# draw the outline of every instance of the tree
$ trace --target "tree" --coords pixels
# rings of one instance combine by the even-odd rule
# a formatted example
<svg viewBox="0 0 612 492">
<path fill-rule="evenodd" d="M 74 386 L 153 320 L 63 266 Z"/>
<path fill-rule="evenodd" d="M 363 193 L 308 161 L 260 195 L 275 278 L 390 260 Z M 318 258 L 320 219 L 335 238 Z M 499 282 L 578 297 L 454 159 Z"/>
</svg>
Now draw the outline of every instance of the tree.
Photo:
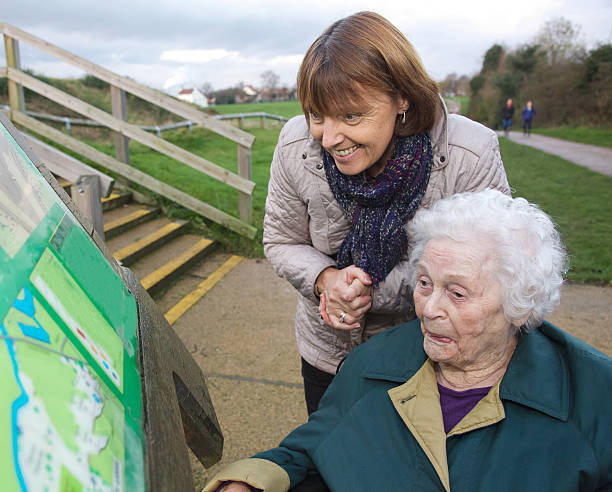
<svg viewBox="0 0 612 492">
<path fill-rule="evenodd" d="M 503 47 L 499 44 L 495 44 L 490 48 L 486 52 L 484 57 L 481 72 L 482 73 L 489 71 L 495 71 L 499 66 L 500 61 L 504 51 Z"/>
<path fill-rule="evenodd" d="M 512 69 L 527 74 L 531 73 L 542 59 L 544 54 L 539 45 L 532 45 L 526 44 L 516 50 L 512 53 L 508 55 L 506 62 L 507 66 Z"/>
<path fill-rule="evenodd" d="M 457 91 L 457 86 L 458 78 L 456 73 L 451 73 L 446 76 L 444 80 L 439 83 L 439 86 L 442 93 L 446 95 L 450 95 L 454 96 Z"/>
<path fill-rule="evenodd" d="M 268 70 L 263 72 L 260 76 L 262 80 L 262 88 L 275 89 L 279 85 L 280 79 L 279 75 L 272 70 Z"/>
<path fill-rule="evenodd" d="M 199 90 L 208 98 L 212 97 L 214 94 L 214 90 L 213 86 L 209 81 L 205 81 L 200 85 Z"/>
<path fill-rule="evenodd" d="M 586 59 L 584 65 L 584 71 L 582 84 L 587 85 L 594 81 L 598 76 L 602 76 L 606 70 L 609 75 L 612 71 L 612 44 L 602 44 L 589 52 L 589 55 Z"/>
<path fill-rule="evenodd" d="M 546 54 L 550 65 L 554 65 L 583 58 L 585 53 L 585 48 L 581 38 L 581 27 L 562 17 L 558 17 L 546 22 L 535 36 L 533 43 L 538 45 Z"/>
</svg>

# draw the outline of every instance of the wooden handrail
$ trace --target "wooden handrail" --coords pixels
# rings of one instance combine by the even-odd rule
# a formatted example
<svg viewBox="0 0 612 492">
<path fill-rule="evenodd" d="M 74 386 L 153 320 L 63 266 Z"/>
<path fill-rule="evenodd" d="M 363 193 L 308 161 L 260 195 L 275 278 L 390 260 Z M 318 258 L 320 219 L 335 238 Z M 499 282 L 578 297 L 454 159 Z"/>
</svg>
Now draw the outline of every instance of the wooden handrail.
<svg viewBox="0 0 612 492">
<path fill-rule="evenodd" d="M 238 190 L 250 195 L 254 187 L 255 183 L 231 172 L 211 162 L 169 142 L 144 131 L 133 125 L 115 117 L 85 102 L 12 67 L 8 67 L 8 78 L 66 107 L 103 124 L 107 127 L 143 144 L 233 187 Z"/>
<path fill-rule="evenodd" d="M 0 33 L 4 34 L 5 47 L 7 54 L 7 67 L 0 67 L 0 77 L 4 76 L 8 78 L 9 97 L 12 119 L 20 118 L 23 122 L 25 107 L 23 96 L 23 86 L 100 123 L 114 132 L 116 161 L 129 164 L 129 139 L 134 140 L 183 163 L 232 187 L 238 191 L 238 207 L 240 219 L 235 219 L 213 207 L 153 179 L 146 179 L 139 176 L 138 183 L 151 183 L 151 189 L 243 235 L 252 238 L 257 230 L 250 225 L 252 218 L 252 195 L 255 184 L 251 179 L 251 148 L 255 137 L 233 126 L 216 119 L 183 102 L 110 71 L 8 24 L 0 22 Z M 162 108 L 185 118 L 235 142 L 237 146 L 237 161 L 238 175 L 169 142 L 154 136 L 126 121 L 126 110 L 125 95 L 126 91 Z M 113 107 L 112 115 L 21 71 L 19 57 L 19 44 L 20 40 L 110 84 Z M 101 164 L 100 160 L 91 157 L 91 147 L 84 144 L 80 146 L 71 141 L 67 147 L 74 149 L 78 147 L 86 153 L 82 154 Z M 62 132 L 57 132 L 57 143 L 62 143 Z M 28 125 L 31 130 L 36 125 L 31 120 Z M 115 166 L 116 162 L 106 161 Z"/>
<path fill-rule="evenodd" d="M 257 232 L 256 228 L 199 200 L 148 175 L 66 134 L 19 111 L 11 111 L 11 120 L 65 147 L 70 149 L 131 181 L 136 182 L 160 195 L 224 226 L 231 230 L 249 238 L 253 239 Z"/>
<path fill-rule="evenodd" d="M 201 125 L 243 146 L 252 147 L 254 136 L 206 115 L 197 109 L 183 102 L 166 95 L 158 91 L 144 86 L 128 78 L 114 73 L 98 65 L 71 53 L 9 24 L 0 22 L 0 31 L 10 37 L 26 43 L 74 66 L 110 84 L 120 88 L 156 105 L 160 106 L 193 122 Z"/>
</svg>

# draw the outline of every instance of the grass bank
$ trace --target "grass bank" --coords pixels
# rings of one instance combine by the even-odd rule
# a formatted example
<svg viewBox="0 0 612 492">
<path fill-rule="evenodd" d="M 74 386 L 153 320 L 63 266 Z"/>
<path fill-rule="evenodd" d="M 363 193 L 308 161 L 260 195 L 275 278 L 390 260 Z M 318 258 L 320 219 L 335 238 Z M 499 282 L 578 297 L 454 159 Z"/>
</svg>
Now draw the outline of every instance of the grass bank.
<svg viewBox="0 0 612 492">
<path fill-rule="evenodd" d="M 562 139 L 582 143 L 600 146 L 612 147 L 612 127 L 563 126 L 551 128 L 533 128 L 533 133 Z"/>
<path fill-rule="evenodd" d="M 607 284 L 612 283 L 612 212 L 609 205 L 612 200 L 612 178 L 597 173 L 541 151 L 514 143 L 504 138 L 500 138 L 501 151 L 509 182 L 513 190 L 513 196 L 523 196 L 530 201 L 536 203 L 554 219 L 560 230 L 571 260 L 571 267 L 567 278 L 572 281 Z"/>
<path fill-rule="evenodd" d="M 261 112 L 282 116 L 286 118 L 290 118 L 297 115 L 302 114 L 302 109 L 300 103 L 297 101 L 284 101 L 282 102 L 268 102 L 256 103 L 234 104 L 218 105 L 212 106 L 208 109 L 214 110 L 222 114 L 244 113 Z"/>
</svg>

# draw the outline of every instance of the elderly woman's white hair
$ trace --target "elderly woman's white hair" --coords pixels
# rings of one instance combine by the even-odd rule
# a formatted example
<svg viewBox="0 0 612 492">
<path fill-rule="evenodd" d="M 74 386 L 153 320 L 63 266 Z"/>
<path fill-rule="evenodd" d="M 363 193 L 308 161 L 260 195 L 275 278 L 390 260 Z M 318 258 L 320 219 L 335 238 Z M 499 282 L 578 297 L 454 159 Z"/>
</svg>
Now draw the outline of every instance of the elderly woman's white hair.
<svg viewBox="0 0 612 492">
<path fill-rule="evenodd" d="M 490 244 L 495 258 L 495 274 L 502 290 L 502 302 L 505 316 L 516 327 L 526 331 L 539 325 L 559 302 L 563 276 L 567 269 L 567 258 L 559 235 L 550 217 L 535 205 L 522 198 L 512 198 L 496 190 L 486 190 L 474 193 L 461 193 L 435 203 L 431 209 L 418 211 L 409 227 L 411 241 L 414 245 L 410 259 L 412 266 L 412 286 L 416 285 L 416 267 L 428 241 L 432 239 L 446 238 L 463 243 L 484 241 Z"/>
</svg>

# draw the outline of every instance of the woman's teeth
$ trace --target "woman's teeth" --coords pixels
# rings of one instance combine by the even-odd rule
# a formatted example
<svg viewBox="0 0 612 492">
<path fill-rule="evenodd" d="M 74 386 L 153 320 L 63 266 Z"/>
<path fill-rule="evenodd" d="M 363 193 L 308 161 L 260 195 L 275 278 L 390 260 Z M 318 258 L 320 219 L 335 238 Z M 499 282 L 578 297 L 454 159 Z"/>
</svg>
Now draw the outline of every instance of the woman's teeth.
<svg viewBox="0 0 612 492">
<path fill-rule="evenodd" d="M 334 154 L 339 156 L 342 157 L 349 155 L 355 151 L 359 146 L 360 145 L 356 145 L 344 150 L 338 150 L 334 151 Z"/>
</svg>

